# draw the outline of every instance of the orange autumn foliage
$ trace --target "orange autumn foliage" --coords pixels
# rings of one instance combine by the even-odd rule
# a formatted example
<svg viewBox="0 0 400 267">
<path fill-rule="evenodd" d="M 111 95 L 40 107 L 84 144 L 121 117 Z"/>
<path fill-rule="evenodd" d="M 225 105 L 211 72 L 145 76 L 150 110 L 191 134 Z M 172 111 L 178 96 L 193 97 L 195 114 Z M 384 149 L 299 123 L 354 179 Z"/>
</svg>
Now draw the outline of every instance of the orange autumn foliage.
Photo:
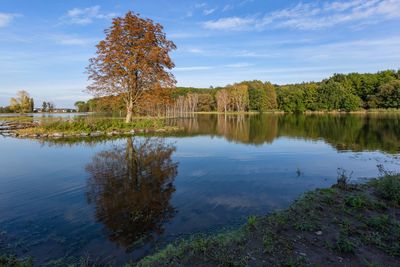
<svg viewBox="0 0 400 267">
<path fill-rule="evenodd" d="M 137 110 L 140 105 L 144 103 L 144 96 L 151 90 L 152 94 L 161 90 L 161 88 L 169 88 L 174 86 L 176 82 L 173 76 L 169 71 L 174 67 L 174 64 L 169 56 L 169 52 L 177 48 L 175 44 L 167 39 L 162 26 L 149 19 L 143 19 L 130 11 L 123 17 L 114 18 L 111 27 L 105 30 L 106 37 L 97 46 L 96 56 L 90 59 L 90 63 L 86 70 L 92 83 L 87 87 L 88 91 L 97 96 L 113 96 L 120 95 L 125 103 L 127 116 L 126 117 L 127 122 L 131 121 L 133 112 Z"/>
</svg>

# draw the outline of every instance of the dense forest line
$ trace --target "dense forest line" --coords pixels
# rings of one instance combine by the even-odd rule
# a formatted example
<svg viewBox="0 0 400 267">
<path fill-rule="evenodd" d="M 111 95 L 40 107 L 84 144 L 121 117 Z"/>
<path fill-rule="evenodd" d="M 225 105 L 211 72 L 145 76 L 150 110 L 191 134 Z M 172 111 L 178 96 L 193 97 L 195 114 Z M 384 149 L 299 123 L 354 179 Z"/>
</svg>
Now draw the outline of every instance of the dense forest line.
<svg viewBox="0 0 400 267">
<path fill-rule="evenodd" d="M 144 94 L 136 109 L 137 113 L 147 115 L 159 115 L 189 112 L 208 112 L 212 111 L 225 112 L 234 112 L 279 110 L 287 112 L 322 111 L 355 111 L 360 109 L 391 108 L 400 108 L 400 70 L 387 70 L 372 74 L 368 73 L 362 74 L 357 73 L 343 74 L 336 74 L 331 77 L 320 82 L 311 82 L 295 84 L 277 85 L 257 80 L 251 81 L 245 81 L 224 87 L 208 88 L 177 87 L 171 89 L 151 90 Z M 121 96 L 106 96 L 92 99 L 86 102 L 78 101 L 75 107 L 82 112 L 88 111 L 97 112 L 124 113 L 125 105 Z"/>
</svg>

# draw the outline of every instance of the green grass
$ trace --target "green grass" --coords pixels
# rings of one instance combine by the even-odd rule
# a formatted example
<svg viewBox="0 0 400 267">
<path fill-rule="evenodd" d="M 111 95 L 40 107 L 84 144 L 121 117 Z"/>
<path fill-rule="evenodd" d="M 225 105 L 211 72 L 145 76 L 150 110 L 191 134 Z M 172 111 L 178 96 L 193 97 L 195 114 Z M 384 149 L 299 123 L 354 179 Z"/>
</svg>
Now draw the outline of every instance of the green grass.
<svg viewBox="0 0 400 267">
<path fill-rule="evenodd" d="M 225 249 L 229 244 L 234 243 L 239 246 L 246 232 L 244 229 L 240 229 L 218 234 L 215 236 L 194 236 L 189 239 L 185 240 L 169 245 L 159 252 L 155 254 L 146 257 L 138 263 L 128 263 L 126 267 L 133 266 L 141 267 L 156 266 L 174 266 L 181 259 L 191 255 L 194 251 L 202 255 L 206 255 L 211 258 L 214 262 L 218 262 L 221 264 L 227 264 L 230 266 L 245 266 L 244 262 L 240 259 L 229 253 Z"/>
<path fill-rule="evenodd" d="M 249 229 L 254 229 L 256 225 L 257 221 L 257 217 L 255 216 L 249 216 L 247 221 L 247 225 Z"/>
<path fill-rule="evenodd" d="M 356 245 L 350 240 L 347 237 L 341 236 L 340 235 L 339 239 L 336 244 L 335 249 L 340 252 L 347 253 L 349 253 L 354 254 Z"/>
<path fill-rule="evenodd" d="M 35 119 L 31 116 L 0 116 L 0 122 L 4 121 L 13 122 L 33 122 L 33 119 Z"/>
<path fill-rule="evenodd" d="M 136 119 L 129 123 L 125 123 L 123 119 L 107 118 L 99 119 L 90 117 L 88 118 L 79 118 L 72 120 L 59 120 L 51 121 L 43 123 L 42 128 L 49 131 L 74 132 L 88 132 L 101 131 L 118 130 L 137 129 L 160 128 L 164 126 L 163 120 L 159 119 Z"/>
<path fill-rule="evenodd" d="M 20 259 L 15 256 L 11 255 L 1 255 L 0 258 L 0 267 L 29 267 L 33 266 L 33 260 L 31 257 L 27 258 Z"/>
<path fill-rule="evenodd" d="M 347 206 L 357 209 L 363 209 L 367 207 L 369 203 L 367 197 L 363 194 L 355 194 L 357 195 L 353 195 L 346 197 L 344 201 Z"/>
<path fill-rule="evenodd" d="M 384 199 L 389 201 L 398 206 L 400 205 L 400 176 L 394 175 L 387 175 L 381 179 L 373 180 L 371 183 L 376 187 L 376 191 L 379 196 Z"/>
<path fill-rule="evenodd" d="M 37 119 L 38 123 L 37 127 L 19 130 L 19 134 L 45 134 L 58 133 L 56 132 L 67 134 L 101 132 L 121 131 L 125 132 L 131 130 L 158 130 L 167 128 L 165 124 L 165 120 L 158 118 L 135 118 L 131 123 L 125 123 L 124 119 L 120 118 L 109 118 L 87 117 L 79 117 L 74 119 L 52 118 L 41 118 Z"/>
</svg>

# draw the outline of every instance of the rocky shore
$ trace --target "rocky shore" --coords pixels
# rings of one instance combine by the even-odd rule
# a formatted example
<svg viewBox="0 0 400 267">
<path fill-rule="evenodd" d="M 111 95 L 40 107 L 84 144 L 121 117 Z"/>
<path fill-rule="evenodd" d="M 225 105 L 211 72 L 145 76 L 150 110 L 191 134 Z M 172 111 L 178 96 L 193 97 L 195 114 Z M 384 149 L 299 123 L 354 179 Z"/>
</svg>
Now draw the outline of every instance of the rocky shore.
<svg viewBox="0 0 400 267">
<path fill-rule="evenodd" d="M 47 139 L 73 138 L 82 138 L 99 137 L 103 137 L 110 136 L 108 137 L 117 136 L 131 136 L 136 134 L 153 133 L 163 133 L 180 130 L 178 129 L 180 128 L 170 127 L 169 128 L 153 129 L 134 129 L 127 131 L 116 130 L 110 131 L 96 131 L 92 132 L 70 133 L 57 132 L 51 133 L 27 133 L 16 131 L 18 130 L 4 131 L 0 132 L 1 135 L 6 136 L 21 138 Z"/>
<path fill-rule="evenodd" d="M 5 136 L 20 138 L 47 139 L 61 139 L 74 138 L 85 138 L 125 136 L 130 136 L 138 134 L 153 133 L 162 133 L 178 131 L 181 128 L 170 126 L 151 127 L 143 128 L 133 128 L 113 129 L 113 128 L 101 131 L 100 130 L 86 131 L 72 130 L 74 131 L 49 130 L 41 127 L 40 123 L 36 122 L 10 121 L 4 121 L 0 123 L 0 135 Z"/>
</svg>

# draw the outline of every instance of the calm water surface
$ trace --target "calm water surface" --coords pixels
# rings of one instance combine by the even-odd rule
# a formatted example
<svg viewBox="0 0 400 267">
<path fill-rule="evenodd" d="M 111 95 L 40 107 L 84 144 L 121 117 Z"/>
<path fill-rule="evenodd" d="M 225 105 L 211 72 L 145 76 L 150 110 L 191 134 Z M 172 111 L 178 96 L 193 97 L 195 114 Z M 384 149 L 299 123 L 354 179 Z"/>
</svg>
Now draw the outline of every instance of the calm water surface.
<svg viewBox="0 0 400 267">
<path fill-rule="evenodd" d="M 244 116 L 200 115 L 195 117 L 171 120 L 167 123 L 182 126 L 185 130 L 172 136 L 123 138 L 104 140 L 84 140 L 48 142 L 0 137 L 0 253 L 15 253 L 19 255 L 33 255 L 38 266 L 62 258 L 71 262 L 82 256 L 89 255 L 101 262 L 110 262 L 118 265 L 129 259 L 138 259 L 171 241 L 196 233 L 211 233 L 229 227 L 234 227 L 244 222 L 249 215 L 260 215 L 286 207 L 303 192 L 320 187 L 327 187 L 335 183 L 338 167 L 351 173 L 354 181 L 378 175 L 377 165 L 382 165 L 389 171 L 400 171 L 400 116 L 396 115 L 264 115 Z"/>
</svg>

